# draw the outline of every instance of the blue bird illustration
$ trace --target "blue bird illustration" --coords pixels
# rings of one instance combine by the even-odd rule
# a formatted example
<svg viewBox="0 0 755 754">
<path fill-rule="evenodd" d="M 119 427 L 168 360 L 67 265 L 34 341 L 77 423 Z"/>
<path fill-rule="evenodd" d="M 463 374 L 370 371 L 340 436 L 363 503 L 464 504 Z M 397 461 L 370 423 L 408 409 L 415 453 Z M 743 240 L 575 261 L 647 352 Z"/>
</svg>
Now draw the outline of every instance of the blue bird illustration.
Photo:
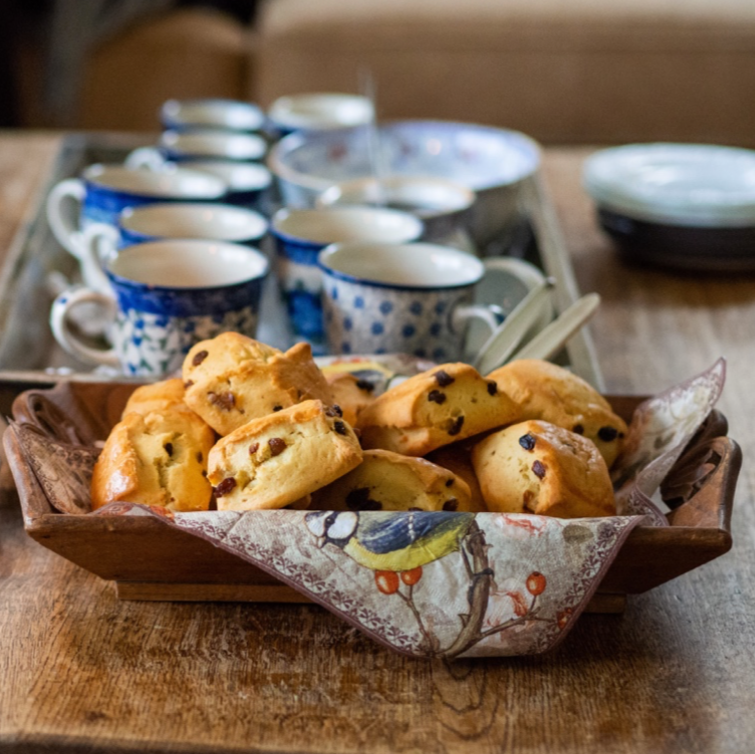
<svg viewBox="0 0 755 754">
<path fill-rule="evenodd" d="M 316 536 L 320 547 L 331 544 L 341 549 L 360 565 L 373 570 L 398 573 L 412 571 L 460 549 L 462 540 L 467 533 L 475 518 L 474 513 L 437 511 L 383 512 L 371 511 L 364 515 L 351 511 L 314 511 L 306 515 L 306 524 L 311 533 Z"/>
</svg>

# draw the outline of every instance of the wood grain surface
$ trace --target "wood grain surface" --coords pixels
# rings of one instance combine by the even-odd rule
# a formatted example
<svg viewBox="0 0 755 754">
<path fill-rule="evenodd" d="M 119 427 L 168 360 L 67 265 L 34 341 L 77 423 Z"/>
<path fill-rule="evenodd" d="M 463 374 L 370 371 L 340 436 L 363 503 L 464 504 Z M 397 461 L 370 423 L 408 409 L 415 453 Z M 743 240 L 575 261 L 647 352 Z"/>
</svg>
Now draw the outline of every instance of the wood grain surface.
<svg viewBox="0 0 755 754">
<path fill-rule="evenodd" d="M 18 501 L 8 488 L 0 499 L 0 751 L 17 752 L 500 752 L 698 752 L 752 752 L 755 738 L 755 627 L 755 550 L 754 457 L 755 277 L 691 276 L 622 266 L 594 223 L 591 207 L 580 186 L 581 163 L 590 150 L 547 150 L 546 176 L 573 259 L 581 291 L 599 291 L 604 301 L 591 326 L 607 388 L 612 393 L 652 393 L 704 369 L 722 354 L 728 358 L 728 381 L 720 407 L 744 453 L 732 524 L 733 552 L 646 594 L 630 598 L 623 616 L 585 616 L 557 651 L 545 657 L 440 663 L 408 660 L 378 646 L 315 606 L 122 602 L 111 586 L 39 546 L 24 533 Z M 6 249 L 56 147 L 53 136 L 0 136 L 0 249 Z"/>
</svg>

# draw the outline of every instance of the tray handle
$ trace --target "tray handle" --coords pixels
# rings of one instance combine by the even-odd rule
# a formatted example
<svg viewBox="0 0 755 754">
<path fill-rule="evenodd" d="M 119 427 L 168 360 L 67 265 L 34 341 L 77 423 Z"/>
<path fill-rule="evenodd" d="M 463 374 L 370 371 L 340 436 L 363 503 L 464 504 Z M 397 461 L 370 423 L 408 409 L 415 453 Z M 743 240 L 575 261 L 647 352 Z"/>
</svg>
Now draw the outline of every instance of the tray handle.
<svg viewBox="0 0 755 754">
<path fill-rule="evenodd" d="M 710 430 L 702 433 L 699 442 L 690 445 L 669 473 L 661 486 L 661 497 L 672 509 L 667 518 L 672 526 L 719 529 L 729 533 L 737 477 L 741 468 L 742 456 L 741 449 L 735 441 L 725 436 L 709 437 L 710 432 L 721 428 L 715 425 L 719 417 L 714 417 Z"/>
</svg>

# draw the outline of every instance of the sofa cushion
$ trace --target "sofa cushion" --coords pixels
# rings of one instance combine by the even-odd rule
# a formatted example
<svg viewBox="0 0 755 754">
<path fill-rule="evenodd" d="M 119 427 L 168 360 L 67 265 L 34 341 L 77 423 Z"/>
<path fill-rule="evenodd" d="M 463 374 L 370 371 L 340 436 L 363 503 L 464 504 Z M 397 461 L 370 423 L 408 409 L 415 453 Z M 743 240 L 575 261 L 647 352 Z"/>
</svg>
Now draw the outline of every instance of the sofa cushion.
<svg viewBox="0 0 755 754">
<path fill-rule="evenodd" d="M 317 0 L 275 0 L 262 7 L 258 22 L 255 96 L 265 105 L 280 95 L 304 91 L 358 91 L 360 69 L 370 69 L 377 84 L 378 113 L 381 118 L 428 117 L 468 120 L 516 128 L 548 143 L 610 143 L 647 140 L 708 141 L 746 145 L 754 144 L 755 88 L 755 3 L 745 0 L 611 0 L 548 0 L 536 3 L 531 0 L 409 0 Z"/>
</svg>

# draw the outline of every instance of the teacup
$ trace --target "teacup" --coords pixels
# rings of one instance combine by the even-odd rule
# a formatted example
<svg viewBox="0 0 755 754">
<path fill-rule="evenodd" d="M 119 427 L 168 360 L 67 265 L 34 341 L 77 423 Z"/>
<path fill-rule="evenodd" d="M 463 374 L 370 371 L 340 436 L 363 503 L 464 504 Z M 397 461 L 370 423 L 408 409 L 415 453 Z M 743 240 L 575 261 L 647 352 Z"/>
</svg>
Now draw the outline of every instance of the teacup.
<svg viewBox="0 0 755 754">
<path fill-rule="evenodd" d="M 208 202 L 224 199 L 228 188 L 224 180 L 204 172 L 175 167 L 169 167 L 156 171 L 144 168 L 133 168 L 120 165 L 95 164 L 86 168 L 79 178 L 66 179 L 57 184 L 49 194 L 46 207 L 49 224 L 58 242 L 81 262 L 80 249 L 83 229 L 95 222 L 116 225 L 119 214 L 126 208 L 161 202 Z"/>
<path fill-rule="evenodd" d="M 520 278 L 520 273 L 511 259 L 501 258 L 482 260 L 453 248 L 425 243 L 387 245 L 376 243 L 346 243 L 330 245 L 320 253 L 318 262 L 323 272 L 323 295 L 324 317 L 329 351 L 336 354 L 407 353 L 441 362 L 459 360 L 464 354 L 468 325 L 475 320 L 483 321 L 491 333 L 499 326 L 501 311 L 499 306 L 474 304 L 475 287 L 485 276 L 494 272 Z M 533 281 L 528 277 L 522 281 L 530 288 Z"/>
<path fill-rule="evenodd" d="M 410 212 L 420 218 L 424 224 L 423 240 L 453 246 L 469 253 L 475 253 L 475 247 L 468 230 L 472 208 L 476 199 L 475 192 L 464 186 L 445 179 L 428 176 L 404 176 L 395 174 L 379 178 L 375 177 L 357 179 L 333 185 L 317 197 L 316 206 L 351 205 L 357 204 L 388 207 Z"/>
<path fill-rule="evenodd" d="M 183 100 L 169 99 L 160 108 L 159 116 L 163 129 L 176 131 L 203 128 L 221 129 L 230 131 L 251 132 L 260 131 L 265 123 L 265 116 L 261 108 L 250 102 L 219 98 L 200 98 Z"/>
<path fill-rule="evenodd" d="M 422 221 L 410 214 L 390 209 L 366 207 L 332 207 L 321 209 L 281 209 L 272 217 L 270 230 L 277 247 L 277 271 L 280 285 L 294 332 L 299 335 L 315 340 L 323 335 L 321 292 L 322 288 L 322 275 L 317 261 L 319 252 L 331 243 L 361 241 L 379 242 L 384 244 L 409 242 L 418 239 L 423 231 Z M 318 351 L 316 341 L 312 348 Z"/>
<path fill-rule="evenodd" d="M 211 129 L 198 129 L 187 131 L 169 130 L 162 132 L 155 147 L 141 147 L 134 150 L 127 156 L 124 165 L 131 167 L 158 167 L 167 162 L 190 163 L 197 161 L 216 160 L 246 162 L 262 160 L 267 152 L 267 143 L 263 137 L 254 133 L 243 133 Z"/>
<path fill-rule="evenodd" d="M 118 249 L 134 244 L 169 239 L 200 239 L 230 242 L 256 247 L 267 231 L 268 221 L 255 211 L 229 205 L 209 203 L 159 203 L 134 208 L 128 207 L 119 215 L 116 226 L 99 223 L 89 224 L 82 236 L 82 278 L 88 287 L 99 290 L 103 280 L 100 269 L 102 261 L 115 255 Z M 91 268 L 92 260 L 96 260 L 95 269 Z"/>
<path fill-rule="evenodd" d="M 279 137 L 298 131 L 317 131 L 366 125 L 374 121 L 374 107 L 372 101 L 366 96 L 342 93 L 304 93 L 280 97 L 273 102 L 268 111 L 268 118 L 274 132 Z"/>
<path fill-rule="evenodd" d="M 198 341 L 214 337 L 223 331 L 236 331 L 253 337 L 256 333 L 262 285 L 269 268 L 267 260 L 258 250 L 236 244 L 202 240 L 182 239 L 144 243 L 126 247 L 105 262 L 101 271 L 101 289 L 110 288 L 109 294 L 86 288 L 71 289 L 59 295 L 53 303 L 50 321 L 55 338 L 66 351 L 86 363 L 119 369 L 125 374 L 158 377 L 180 369 L 185 354 Z M 106 309 L 110 323 L 107 332 L 112 348 L 99 349 L 85 343 L 68 326 L 75 307 L 96 304 Z M 99 265 L 98 259 L 90 259 L 93 270 Z"/>
</svg>

